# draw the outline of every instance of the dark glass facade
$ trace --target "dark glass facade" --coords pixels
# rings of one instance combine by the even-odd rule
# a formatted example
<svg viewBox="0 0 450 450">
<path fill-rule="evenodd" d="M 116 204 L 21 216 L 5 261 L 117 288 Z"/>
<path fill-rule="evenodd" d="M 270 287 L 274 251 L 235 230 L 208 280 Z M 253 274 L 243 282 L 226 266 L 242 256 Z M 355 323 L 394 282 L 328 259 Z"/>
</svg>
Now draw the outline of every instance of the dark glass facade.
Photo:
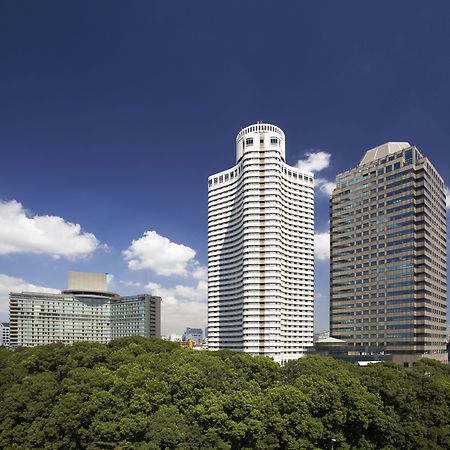
<svg viewBox="0 0 450 450">
<path fill-rule="evenodd" d="M 386 353 L 393 355 L 393 360 L 407 365 L 424 356 L 446 361 L 446 206 L 443 180 L 430 162 L 416 147 L 390 143 L 368 152 L 359 166 L 338 175 L 335 189 L 331 197 L 331 244 L 330 332 L 333 337 L 342 339 L 354 346 L 384 346 Z"/>
</svg>

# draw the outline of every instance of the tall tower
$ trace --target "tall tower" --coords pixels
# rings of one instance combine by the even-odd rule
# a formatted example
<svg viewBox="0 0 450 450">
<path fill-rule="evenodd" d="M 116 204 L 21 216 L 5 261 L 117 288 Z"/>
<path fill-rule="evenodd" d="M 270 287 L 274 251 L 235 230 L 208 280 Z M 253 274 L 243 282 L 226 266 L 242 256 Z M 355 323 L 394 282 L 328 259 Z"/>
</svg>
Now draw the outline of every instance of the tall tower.
<svg viewBox="0 0 450 450">
<path fill-rule="evenodd" d="M 330 330 L 333 337 L 340 338 L 357 347 L 372 345 L 381 346 L 392 356 L 394 361 L 409 366 L 422 356 L 447 361 L 446 344 L 446 205 L 443 179 L 430 162 L 418 149 L 406 142 L 389 142 L 366 152 L 359 165 L 338 175 L 336 188 L 331 196 L 331 265 Z"/>
<path fill-rule="evenodd" d="M 230 349 L 257 355 L 267 355 L 282 363 L 302 356 L 313 341 L 314 199 L 314 183 L 312 174 L 287 165 L 285 161 L 285 137 L 283 131 L 274 125 L 259 123 L 244 128 L 236 137 L 236 166 L 209 177 L 208 182 L 208 342 L 211 349 Z"/>
</svg>

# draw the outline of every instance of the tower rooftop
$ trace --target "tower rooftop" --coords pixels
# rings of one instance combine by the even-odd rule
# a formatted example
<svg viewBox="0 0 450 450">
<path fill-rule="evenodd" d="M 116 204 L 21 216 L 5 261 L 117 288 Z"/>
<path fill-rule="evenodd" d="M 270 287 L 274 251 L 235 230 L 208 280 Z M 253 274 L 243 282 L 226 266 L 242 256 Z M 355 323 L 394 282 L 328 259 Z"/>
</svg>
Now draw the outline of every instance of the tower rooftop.
<svg viewBox="0 0 450 450">
<path fill-rule="evenodd" d="M 359 165 L 362 166 L 381 158 L 382 158 L 412 146 L 407 142 L 389 142 L 373 148 L 367 151 L 366 152 Z"/>
</svg>

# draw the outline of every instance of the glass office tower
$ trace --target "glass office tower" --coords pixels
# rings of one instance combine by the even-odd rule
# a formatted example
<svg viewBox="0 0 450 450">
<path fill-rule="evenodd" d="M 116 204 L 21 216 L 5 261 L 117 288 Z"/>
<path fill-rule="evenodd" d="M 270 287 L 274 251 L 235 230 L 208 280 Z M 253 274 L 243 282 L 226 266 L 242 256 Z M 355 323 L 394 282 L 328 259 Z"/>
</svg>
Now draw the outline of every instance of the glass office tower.
<svg viewBox="0 0 450 450">
<path fill-rule="evenodd" d="M 357 347 L 382 346 L 395 362 L 408 366 L 423 356 L 447 361 L 446 344 L 446 200 L 443 180 L 429 160 L 415 147 L 406 142 L 391 142 L 367 151 L 359 165 L 338 175 L 336 181 L 336 187 L 331 196 L 331 255 L 330 332 L 333 337 L 342 339 Z"/>
</svg>

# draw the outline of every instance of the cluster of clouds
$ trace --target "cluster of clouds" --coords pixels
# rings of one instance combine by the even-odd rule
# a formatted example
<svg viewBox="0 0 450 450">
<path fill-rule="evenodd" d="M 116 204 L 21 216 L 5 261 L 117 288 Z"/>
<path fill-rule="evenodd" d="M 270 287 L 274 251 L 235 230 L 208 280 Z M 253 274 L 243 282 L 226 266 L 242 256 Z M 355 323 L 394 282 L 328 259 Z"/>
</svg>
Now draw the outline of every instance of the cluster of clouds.
<svg viewBox="0 0 450 450">
<path fill-rule="evenodd" d="M 153 271 L 158 275 L 165 276 L 175 275 L 186 276 L 190 274 L 192 270 L 193 261 L 196 254 L 195 250 L 185 245 L 172 242 L 166 237 L 160 235 L 155 231 L 146 231 L 141 238 L 132 241 L 130 247 L 123 252 L 124 259 L 127 261 L 129 270 L 134 270 L 149 269 Z"/>
<path fill-rule="evenodd" d="M 160 277 L 180 277 L 184 279 L 185 284 L 177 284 L 173 287 L 166 287 L 161 284 L 153 282 L 143 285 L 137 282 L 125 282 L 129 287 L 163 297 L 162 312 L 164 319 L 164 333 L 171 333 L 180 330 L 181 323 L 204 327 L 206 323 L 207 295 L 207 269 L 195 259 L 196 251 L 185 245 L 176 243 L 154 231 L 146 231 L 140 239 L 133 240 L 130 246 L 122 253 L 130 271 L 147 270 Z M 94 234 L 83 231 L 80 225 L 69 222 L 60 217 L 47 215 L 43 216 L 35 215 L 25 210 L 21 203 L 13 200 L 0 202 L 0 255 L 23 253 L 46 255 L 56 259 L 63 258 L 70 260 L 84 259 L 91 255 L 98 249 L 107 247 L 101 244 Z M 7 318 L 9 293 L 27 291 L 55 293 L 59 290 L 30 283 L 22 279 L 4 274 L 0 274 L 0 315 Z"/>
<path fill-rule="evenodd" d="M 314 152 L 310 151 L 305 153 L 306 159 L 298 160 L 297 167 L 303 170 L 308 171 L 314 173 L 322 170 L 328 168 L 330 164 L 331 154 L 327 152 L 323 151 L 318 151 Z"/>
<path fill-rule="evenodd" d="M 314 173 L 322 171 L 330 166 L 331 157 L 331 153 L 323 151 L 310 151 L 305 153 L 306 158 L 297 161 L 296 167 L 300 168 L 300 169 Z M 335 187 L 335 182 L 322 177 L 315 177 L 315 186 L 320 192 L 325 194 L 329 196 L 332 192 Z"/>
<path fill-rule="evenodd" d="M 331 160 L 331 154 L 324 151 L 310 151 L 305 153 L 306 158 L 299 160 L 296 165 L 299 168 L 314 173 L 319 172 L 329 167 Z M 324 232 L 315 232 L 315 256 L 316 260 L 325 261 L 329 259 L 330 251 L 330 233 L 326 231 Z M 330 196 L 335 187 L 335 182 L 322 177 L 315 177 L 315 187 L 318 192 L 327 196 Z"/>
<path fill-rule="evenodd" d="M 159 235 L 155 230 L 145 232 L 141 238 L 132 241 L 131 245 L 123 252 L 123 256 L 131 271 L 147 269 L 161 277 L 177 277 L 183 279 L 184 284 L 177 284 L 173 287 L 168 287 L 161 283 L 150 282 L 142 286 L 146 292 L 163 297 L 161 313 L 164 318 L 162 325 L 162 334 L 169 334 L 180 331 L 181 327 L 188 325 L 205 328 L 206 324 L 207 298 L 207 268 L 199 263 L 196 259 L 196 251 L 188 246 L 173 242 L 166 237 Z"/>
<path fill-rule="evenodd" d="M 146 231 L 140 239 L 133 240 L 131 244 L 123 253 L 123 257 L 130 271 L 148 270 L 160 277 L 182 277 L 186 283 L 164 288 L 162 284 L 151 282 L 146 285 L 135 282 L 127 282 L 135 289 L 141 289 L 155 295 L 161 295 L 164 299 L 162 306 L 166 332 L 179 331 L 181 323 L 206 326 L 207 278 L 207 269 L 195 259 L 196 251 L 184 244 L 176 243 L 154 231 Z M 102 245 L 94 234 L 84 231 L 79 224 L 71 223 L 58 216 L 31 214 L 22 204 L 15 200 L 0 201 L 0 255 L 6 255 L 23 253 L 45 255 L 55 259 L 64 258 L 68 260 L 86 259 L 99 249 L 107 249 L 107 245 Z M 0 274 L 0 315 L 6 317 L 8 313 L 8 301 L 9 293 L 27 291 L 55 293 L 59 290 L 30 283 L 21 278 Z"/>
</svg>

